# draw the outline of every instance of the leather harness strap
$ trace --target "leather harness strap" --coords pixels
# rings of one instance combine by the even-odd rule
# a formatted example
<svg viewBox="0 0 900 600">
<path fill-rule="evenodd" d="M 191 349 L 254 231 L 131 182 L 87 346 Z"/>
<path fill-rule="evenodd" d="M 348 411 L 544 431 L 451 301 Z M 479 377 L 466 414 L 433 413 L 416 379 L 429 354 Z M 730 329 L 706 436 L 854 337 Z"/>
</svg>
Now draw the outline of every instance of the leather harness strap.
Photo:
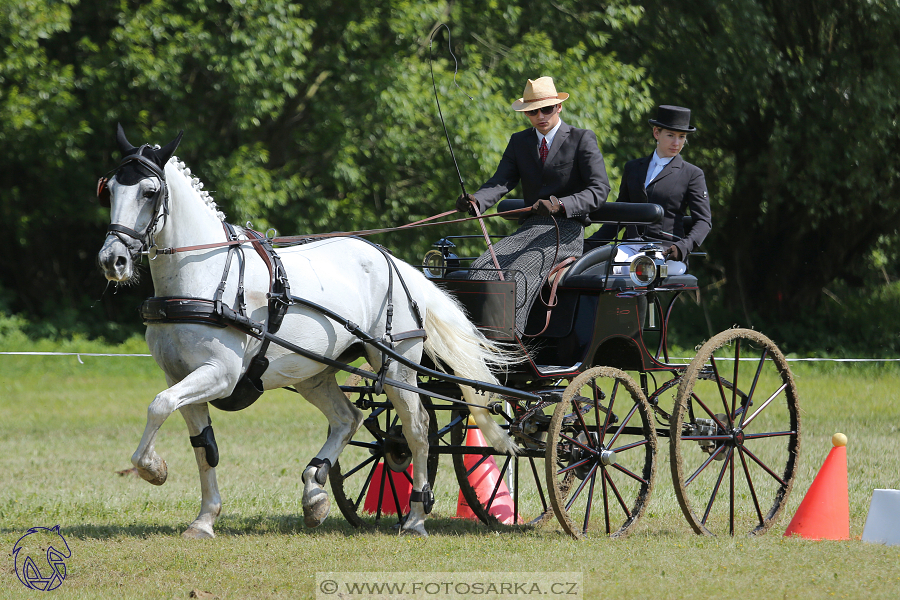
<svg viewBox="0 0 900 600">
<path fill-rule="evenodd" d="M 542 302 L 547 308 L 546 317 L 544 326 L 541 331 L 535 334 L 522 334 L 526 337 L 536 337 L 541 335 L 545 332 L 549 325 L 552 314 L 552 309 L 557 305 L 558 301 L 556 297 L 557 289 L 559 282 L 562 278 L 562 274 L 564 270 L 578 259 L 578 257 L 568 257 L 553 267 L 548 274 L 547 282 L 552 281 L 549 297 L 545 303 L 541 297 Z"/>
</svg>

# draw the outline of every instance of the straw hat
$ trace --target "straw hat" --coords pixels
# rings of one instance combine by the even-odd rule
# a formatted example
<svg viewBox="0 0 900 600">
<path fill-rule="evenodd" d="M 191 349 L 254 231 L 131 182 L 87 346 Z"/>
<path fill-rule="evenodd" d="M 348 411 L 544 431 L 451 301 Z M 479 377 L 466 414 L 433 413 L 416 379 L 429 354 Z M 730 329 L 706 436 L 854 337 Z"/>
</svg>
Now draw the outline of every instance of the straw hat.
<svg viewBox="0 0 900 600">
<path fill-rule="evenodd" d="M 511 107 L 515 111 L 522 112 L 556 104 L 560 104 L 569 97 L 569 93 L 557 93 L 554 83 L 552 78 L 544 76 L 534 80 L 528 80 L 523 93 L 523 97 L 514 102 Z"/>
</svg>

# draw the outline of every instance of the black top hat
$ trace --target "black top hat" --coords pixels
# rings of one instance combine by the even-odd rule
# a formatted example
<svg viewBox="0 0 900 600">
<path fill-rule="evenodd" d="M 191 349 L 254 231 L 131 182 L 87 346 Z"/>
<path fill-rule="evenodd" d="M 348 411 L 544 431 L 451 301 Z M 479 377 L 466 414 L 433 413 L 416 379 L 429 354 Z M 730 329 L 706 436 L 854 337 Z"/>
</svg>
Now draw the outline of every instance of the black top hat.
<svg viewBox="0 0 900 600">
<path fill-rule="evenodd" d="M 676 131 L 691 133 L 696 131 L 696 128 L 690 126 L 690 109 L 676 106 L 666 105 L 659 105 L 656 119 L 649 119 L 649 123 L 654 126 Z"/>
</svg>

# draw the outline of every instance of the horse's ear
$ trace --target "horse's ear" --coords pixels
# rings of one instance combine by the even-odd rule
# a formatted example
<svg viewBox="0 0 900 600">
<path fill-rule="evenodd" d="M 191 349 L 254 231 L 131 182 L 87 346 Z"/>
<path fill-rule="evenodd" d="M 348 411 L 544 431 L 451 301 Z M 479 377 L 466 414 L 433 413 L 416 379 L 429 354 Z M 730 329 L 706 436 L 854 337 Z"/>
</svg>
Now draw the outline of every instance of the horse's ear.
<svg viewBox="0 0 900 600">
<path fill-rule="evenodd" d="M 123 128 L 119 122 L 117 125 L 117 142 L 121 151 L 125 157 L 132 154 L 136 151 L 136 147 L 135 147 L 128 141 L 126 137 Z"/>
<path fill-rule="evenodd" d="M 161 166 L 166 164 L 174 153 L 180 142 L 185 131 L 181 130 L 175 139 L 164 147 L 156 151 L 156 156 Z"/>
</svg>

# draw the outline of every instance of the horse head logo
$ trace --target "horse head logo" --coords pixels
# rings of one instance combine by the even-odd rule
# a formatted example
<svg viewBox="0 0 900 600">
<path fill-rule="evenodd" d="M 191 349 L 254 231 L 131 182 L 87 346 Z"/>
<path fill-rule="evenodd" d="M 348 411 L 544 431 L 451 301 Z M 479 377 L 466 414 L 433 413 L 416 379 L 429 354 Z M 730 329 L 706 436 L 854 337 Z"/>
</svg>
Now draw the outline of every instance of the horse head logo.
<svg viewBox="0 0 900 600">
<path fill-rule="evenodd" d="M 71 557 L 71 551 L 66 541 L 60 532 L 58 525 L 51 529 L 40 527 L 33 527 L 17 541 L 13 549 L 16 575 L 23 585 L 31 589 L 46 591 L 54 590 L 61 585 L 67 574 L 65 560 Z M 33 556 L 45 555 L 47 565 L 41 563 L 41 567 L 36 563 Z"/>
</svg>

